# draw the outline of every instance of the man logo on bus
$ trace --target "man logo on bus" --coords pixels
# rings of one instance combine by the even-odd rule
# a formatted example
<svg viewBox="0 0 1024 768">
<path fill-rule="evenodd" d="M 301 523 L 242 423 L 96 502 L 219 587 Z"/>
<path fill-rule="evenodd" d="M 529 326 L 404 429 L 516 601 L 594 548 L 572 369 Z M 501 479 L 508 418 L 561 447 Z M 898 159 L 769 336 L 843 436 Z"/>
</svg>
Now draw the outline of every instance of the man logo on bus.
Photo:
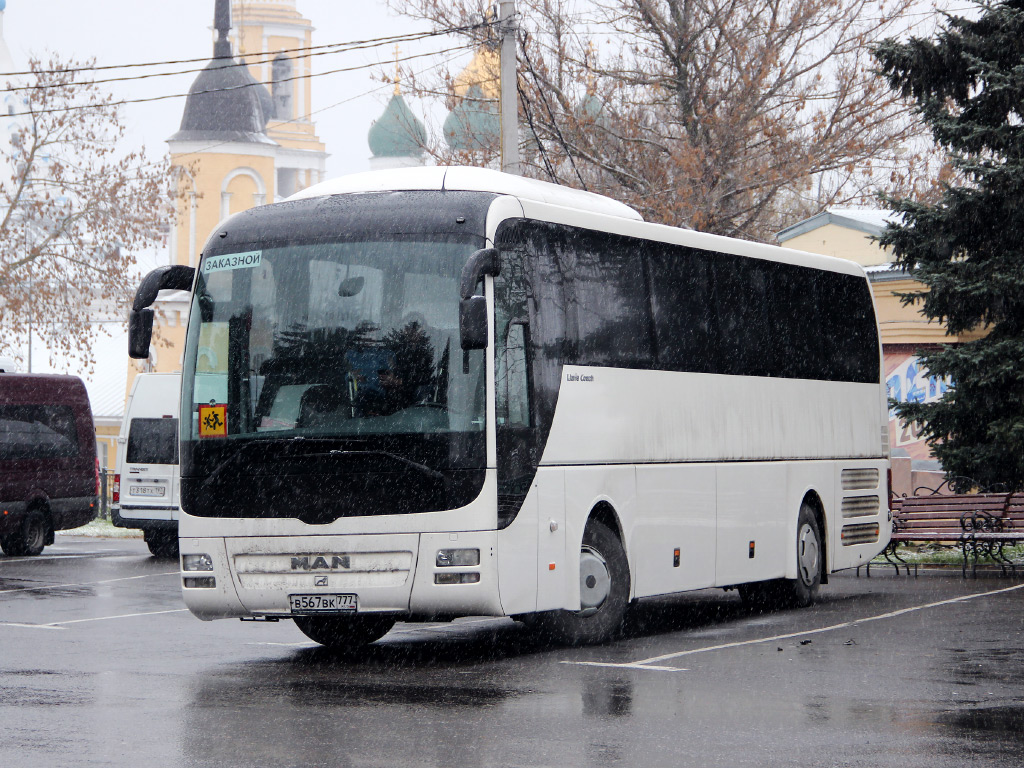
<svg viewBox="0 0 1024 768">
<path fill-rule="evenodd" d="M 326 556 L 321 555 L 313 558 L 309 556 L 300 556 L 291 558 L 291 569 L 304 571 L 315 570 L 329 570 L 348 569 L 351 567 L 349 555 L 332 555 L 329 563 Z"/>
</svg>

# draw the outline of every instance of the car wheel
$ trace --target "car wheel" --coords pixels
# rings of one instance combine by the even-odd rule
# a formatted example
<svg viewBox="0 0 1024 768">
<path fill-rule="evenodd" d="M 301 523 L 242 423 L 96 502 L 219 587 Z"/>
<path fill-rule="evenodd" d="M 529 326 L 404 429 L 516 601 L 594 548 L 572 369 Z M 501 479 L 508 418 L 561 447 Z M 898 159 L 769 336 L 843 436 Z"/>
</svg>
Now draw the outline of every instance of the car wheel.
<svg viewBox="0 0 1024 768">
<path fill-rule="evenodd" d="M 396 620 L 393 616 L 367 614 L 347 616 L 295 616 L 294 620 L 297 627 L 310 639 L 333 650 L 341 650 L 352 649 L 369 644 L 383 637 L 394 625 Z"/>
<path fill-rule="evenodd" d="M 591 521 L 585 530 L 580 553 L 580 609 L 575 611 L 557 611 L 537 614 L 536 621 L 539 629 L 554 640 L 572 645 L 584 645 L 604 642 L 614 638 L 621 632 L 629 600 L 630 580 L 627 556 L 618 536 L 601 522 Z"/>
<path fill-rule="evenodd" d="M 39 508 L 29 509 L 23 520 L 15 543 L 17 554 L 25 556 L 37 556 L 42 553 L 46 543 L 48 528 L 47 516 Z"/>
</svg>

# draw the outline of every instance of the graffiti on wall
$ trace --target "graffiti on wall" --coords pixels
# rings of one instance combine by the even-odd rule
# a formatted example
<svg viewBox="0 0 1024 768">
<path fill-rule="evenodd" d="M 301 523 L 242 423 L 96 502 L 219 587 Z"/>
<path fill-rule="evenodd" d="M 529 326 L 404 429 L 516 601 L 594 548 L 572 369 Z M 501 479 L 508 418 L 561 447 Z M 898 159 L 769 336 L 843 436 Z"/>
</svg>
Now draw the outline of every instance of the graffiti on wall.
<svg viewBox="0 0 1024 768">
<path fill-rule="evenodd" d="M 928 403 L 938 401 L 951 386 L 951 380 L 947 377 L 941 378 L 929 375 L 917 356 L 903 353 L 897 354 L 886 354 L 886 385 L 889 398 L 901 402 Z M 896 418 L 894 411 L 889 409 L 889 428 L 891 449 L 902 448 L 913 458 L 926 459 L 932 457 L 927 445 L 922 438 L 919 425 L 915 423 L 907 424 Z"/>
</svg>

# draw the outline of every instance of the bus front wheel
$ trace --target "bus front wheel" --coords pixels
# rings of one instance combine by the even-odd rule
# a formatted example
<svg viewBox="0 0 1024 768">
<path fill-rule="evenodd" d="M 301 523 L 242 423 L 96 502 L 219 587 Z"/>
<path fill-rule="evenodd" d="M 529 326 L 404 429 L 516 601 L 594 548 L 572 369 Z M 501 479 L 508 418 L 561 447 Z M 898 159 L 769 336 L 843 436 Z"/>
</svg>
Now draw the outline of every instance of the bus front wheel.
<svg viewBox="0 0 1024 768">
<path fill-rule="evenodd" d="M 557 611 L 538 614 L 534 622 L 542 632 L 557 641 L 573 645 L 584 645 L 604 642 L 617 636 L 621 631 L 629 600 L 630 582 L 627 556 L 618 536 L 601 522 L 591 521 L 585 529 L 580 554 L 580 609 L 576 611 Z"/>
<path fill-rule="evenodd" d="M 388 615 L 365 614 L 345 616 L 294 616 L 294 623 L 310 639 L 333 650 L 345 650 L 369 644 L 383 637 L 394 625 L 397 619 Z"/>
</svg>

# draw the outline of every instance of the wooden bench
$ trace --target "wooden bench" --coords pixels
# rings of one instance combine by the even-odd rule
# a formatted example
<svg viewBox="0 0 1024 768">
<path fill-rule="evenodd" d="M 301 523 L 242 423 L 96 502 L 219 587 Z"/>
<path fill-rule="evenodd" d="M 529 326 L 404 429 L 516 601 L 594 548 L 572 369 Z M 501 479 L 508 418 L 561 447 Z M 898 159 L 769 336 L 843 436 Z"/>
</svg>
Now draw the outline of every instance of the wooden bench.
<svg viewBox="0 0 1024 768">
<path fill-rule="evenodd" d="M 910 572 L 910 565 L 896 551 L 900 544 L 912 542 L 931 542 L 955 545 L 960 549 L 962 557 L 962 575 L 966 577 L 968 561 L 972 563 L 972 574 L 976 576 L 978 558 L 984 557 L 996 562 L 1005 576 L 1008 568 L 1015 575 L 1015 564 L 1004 554 L 1004 547 L 1024 542 L 1024 493 L 976 493 L 947 495 L 935 494 L 893 498 L 890 503 L 893 514 L 893 527 L 890 542 L 882 554 L 899 574 L 900 563 Z M 917 576 L 917 564 L 913 569 Z"/>
</svg>

